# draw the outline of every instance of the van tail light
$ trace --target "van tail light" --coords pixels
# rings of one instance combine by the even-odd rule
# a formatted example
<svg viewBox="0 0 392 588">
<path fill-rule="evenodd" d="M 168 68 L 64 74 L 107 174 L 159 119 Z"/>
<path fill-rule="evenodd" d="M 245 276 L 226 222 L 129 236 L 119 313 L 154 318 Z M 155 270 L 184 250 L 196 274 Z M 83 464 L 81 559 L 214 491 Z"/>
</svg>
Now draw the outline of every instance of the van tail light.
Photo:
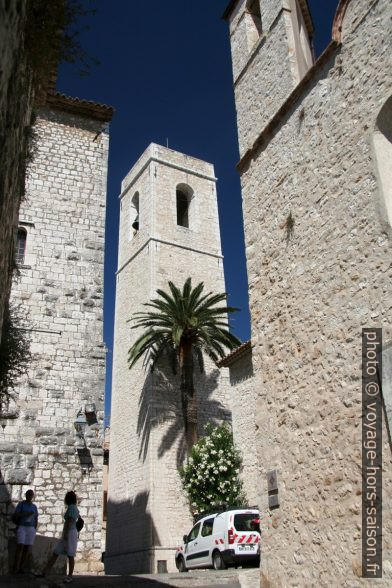
<svg viewBox="0 0 392 588">
<path fill-rule="evenodd" d="M 232 545 L 233 543 L 234 545 L 234 534 L 233 529 L 229 529 L 228 532 L 228 544 Z"/>
</svg>

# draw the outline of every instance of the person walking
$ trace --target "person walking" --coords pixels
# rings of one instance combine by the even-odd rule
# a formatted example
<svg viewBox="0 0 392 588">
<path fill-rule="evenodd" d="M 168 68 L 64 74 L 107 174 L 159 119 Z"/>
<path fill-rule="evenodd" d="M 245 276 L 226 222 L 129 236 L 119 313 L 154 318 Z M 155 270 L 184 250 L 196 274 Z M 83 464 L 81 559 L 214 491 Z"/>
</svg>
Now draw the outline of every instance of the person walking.
<svg viewBox="0 0 392 588">
<path fill-rule="evenodd" d="M 25 500 L 19 502 L 12 517 L 14 522 L 17 526 L 17 546 L 14 567 L 14 573 L 18 574 L 22 571 L 26 562 L 28 555 L 31 551 L 35 539 L 38 522 L 38 510 L 36 506 L 33 502 L 34 498 L 34 491 L 30 489 L 25 492 Z"/>
<path fill-rule="evenodd" d="M 74 569 L 75 557 L 77 548 L 78 534 L 76 524 L 79 517 L 79 511 L 77 507 L 77 497 L 74 491 L 68 491 L 65 496 L 64 502 L 67 508 L 64 517 L 64 525 L 61 539 L 56 544 L 54 551 L 42 572 L 35 574 L 38 577 L 44 577 L 50 572 L 59 555 L 66 555 L 68 559 L 68 574 L 63 583 L 71 583 Z"/>
</svg>

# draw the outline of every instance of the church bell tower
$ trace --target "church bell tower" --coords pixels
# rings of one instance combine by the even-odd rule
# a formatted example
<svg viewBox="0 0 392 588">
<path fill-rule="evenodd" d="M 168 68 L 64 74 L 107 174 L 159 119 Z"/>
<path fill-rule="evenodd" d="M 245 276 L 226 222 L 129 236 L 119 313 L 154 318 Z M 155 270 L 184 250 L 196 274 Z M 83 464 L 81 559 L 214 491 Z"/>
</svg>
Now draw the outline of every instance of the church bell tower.
<svg viewBox="0 0 392 588">
<path fill-rule="evenodd" d="M 130 327 L 129 320 L 134 312 L 142 310 L 142 305 L 156 295 L 157 288 L 168 290 L 168 280 L 181 287 L 189 276 L 194 286 L 202 280 L 207 291 L 225 292 L 214 169 L 211 164 L 152 143 L 124 179 L 120 199 L 120 224 L 115 321 L 111 420 L 107 548 L 105 556 L 106 571 L 112 573 L 157 572 L 158 562 L 166 562 L 168 571 L 174 571 L 174 552 L 180 539 L 191 523 L 189 511 L 181 486 L 178 470 L 184 455 L 183 427 L 179 397 L 179 381 L 170 373 L 152 372 L 141 360 L 129 371 L 127 363 L 128 350 L 140 333 Z M 200 425 L 209 420 L 218 421 L 228 417 L 227 401 L 219 386 L 219 372 L 216 366 L 206 361 L 206 374 L 195 376 L 199 400 L 198 410 Z"/>
</svg>

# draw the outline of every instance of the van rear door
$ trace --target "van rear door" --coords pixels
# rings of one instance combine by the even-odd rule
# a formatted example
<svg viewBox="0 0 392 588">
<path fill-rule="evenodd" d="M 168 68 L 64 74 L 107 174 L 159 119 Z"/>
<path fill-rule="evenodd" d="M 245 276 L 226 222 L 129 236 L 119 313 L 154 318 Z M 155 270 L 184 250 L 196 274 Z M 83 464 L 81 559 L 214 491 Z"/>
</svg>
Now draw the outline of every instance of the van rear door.
<svg viewBox="0 0 392 588">
<path fill-rule="evenodd" d="M 259 511 L 234 511 L 230 517 L 233 530 L 233 545 L 236 555 L 256 555 L 259 553 L 260 545 L 260 540 Z"/>
</svg>

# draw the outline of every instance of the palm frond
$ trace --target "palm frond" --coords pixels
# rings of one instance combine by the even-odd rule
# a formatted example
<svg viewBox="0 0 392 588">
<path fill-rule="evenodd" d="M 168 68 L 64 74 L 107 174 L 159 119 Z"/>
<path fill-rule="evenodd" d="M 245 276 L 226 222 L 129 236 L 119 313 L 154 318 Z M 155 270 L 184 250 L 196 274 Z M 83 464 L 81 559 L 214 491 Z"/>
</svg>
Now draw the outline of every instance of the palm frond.
<svg viewBox="0 0 392 588">
<path fill-rule="evenodd" d="M 130 369 L 146 353 L 153 364 L 165 353 L 171 353 L 180 347 L 183 340 L 187 340 L 194 348 L 200 369 L 204 369 L 202 351 L 215 360 L 225 355 L 226 349 L 231 350 L 242 343 L 229 330 L 227 314 L 237 312 L 238 308 L 225 306 L 220 303 L 227 301 L 227 294 L 209 292 L 204 294 L 204 283 L 200 282 L 196 287 L 192 289 L 192 280 L 188 277 L 181 290 L 172 282 L 168 282 L 169 292 L 161 289 L 157 290 L 157 297 L 144 304 L 145 310 L 134 313 L 131 319 L 131 329 L 144 328 L 144 332 L 135 342 L 129 350 L 128 361 Z"/>
</svg>

